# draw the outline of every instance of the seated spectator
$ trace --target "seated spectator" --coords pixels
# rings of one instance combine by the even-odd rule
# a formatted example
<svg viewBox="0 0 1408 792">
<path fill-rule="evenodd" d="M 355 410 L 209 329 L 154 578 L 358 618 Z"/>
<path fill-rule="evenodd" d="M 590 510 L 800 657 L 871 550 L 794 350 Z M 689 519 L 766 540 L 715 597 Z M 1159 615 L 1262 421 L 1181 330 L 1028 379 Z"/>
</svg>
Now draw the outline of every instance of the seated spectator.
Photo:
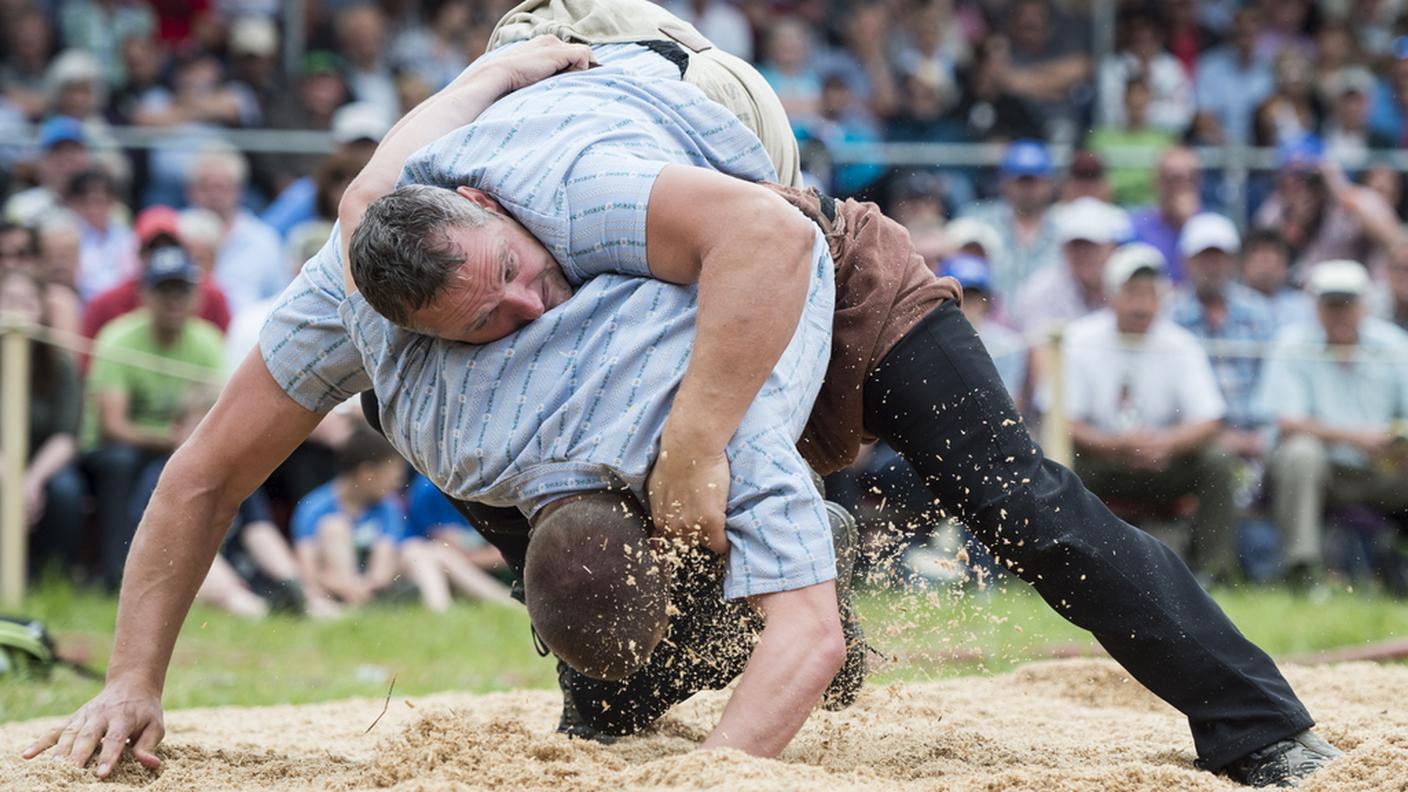
<svg viewBox="0 0 1408 792">
<path fill-rule="evenodd" d="M 1155 192 L 1157 197 L 1154 205 L 1132 212 L 1131 220 L 1136 240 L 1155 246 L 1164 255 L 1168 266 L 1167 273 L 1173 283 L 1180 284 L 1184 279 L 1183 257 L 1178 248 L 1178 241 L 1185 223 L 1202 210 L 1201 193 L 1201 170 L 1198 156 L 1193 149 L 1183 146 L 1167 148 L 1160 157 L 1155 175 Z"/>
<path fill-rule="evenodd" d="M 1035 114 L 1026 102 L 1010 90 L 1007 79 L 1010 69 L 1010 45 L 1006 36 L 990 35 L 981 41 L 975 49 L 972 64 L 958 76 L 959 97 L 946 118 L 956 128 L 946 135 L 947 139 L 958 141 L 991 142 L 1041 138 L 1046 134 L 1040 116 Z M 942 98 L 937 92 L 937 87 L 930 87 L 936 101 Z M 910 103 L 914 102 L 916 94 L 912 89 L 907 95 Z"/>
<path fill-rule="evenodd" d="M 213 278 L 221 247 L 224 240 L 224 226 L 219 216 L 210 210 L 198 208 L 189 208 L 179 212 L 177 223 L 179 236 L 182 244 L 204 277 Z"/>
<path fill-rule="evenodd" d="M 428 480 L 418 474 L 410 486 L 406 533 L 400 546 L 405 573 L 420 591 L 423 604 L 432 612 L 443 612 L 450 607 L 452 590 L 472 600 L 507 605 L 515 603 L 507 587 L 470 558 L 479 557 L 490 563 L 501 560 L 495 550 L 469 526 L 468 522 Z"/>
<path fill-rule="evenodd" d="M 1293 253 L 1293 272 L 1300 278 L 1307 278 L 1310 268 L 1322 261 L 1344 259 L 1367 262 L 1373 270 L 1377 246 L 1393 246 L 1399 237 L 1401 225 L 1393 211 L 1374 190 L 1350 183 L 1333 161 L 1325 159 L 1323 142 L 1315 136 L 1304 136 L 1278 147 L 1277 155 L 1279 171 L 1276 189 L 1255 214 L 1254 225 L 1260 228 L 1274 228 L 1282 234 Z"/>
<path fill-rule="evenodd" d="M 1106 168 L 1099 154 L 1087 149 L 1080 149 L 1075 152 L 1061 188 L 1061 203 L 1068 204 L 1082 197 L 1087 197 L 1106 202 L 1111 202 L 1112 190 L 1111 184 L 1107 177 Z"/>
<path fill-rule="evenodd" d="M 997 231 L 987 223 L 972 217 L 962 217 L 949 222 L 944 228 L 948 252 L 950 256 L 967 255 L 977 257 L 986 263 L 1002 254 L 1002 241 Z M 989 265 L 989 284 L 991 281 L 991 269 Z M 990 301 L 993 295 L 989 294 Z"/>
<path fill-rule="evenodd" d="M 53 31 L 46 15 L 39 9 L 27 4 L 9 11 L 5 27 L 5 53 L 0 62 L 0 97 L 15 106 L 26 119 L 37 122 L 46 111 L 45 76 L 54 41 Z"/>
<path fill-rule="evenodd" d="M 390 129 L 393 120 L 382 115 L 380 109 L 373 105 L 362 103 L 351 103 L 340 108 L 333 114 L 331 134 L 336 147 L 332 155 L 309 171 L 316 175 L 304 175 L 289 183 L 260 217 L 286 240 L 295 226 L 313 220 L 336 220 L 337 202 L 348 181 L 357 174 L 370 158 L 382 136 Z M 326 202 L 333 193 L 339 198 L 332 200 L 330 213 Z"/>
<path fill-rule="evenodd" d="M 1368 162 L 1370 149 L 1392 148 L 1396 141 L 1373 131 L 1370 125 L 1370 104 L 1376 85 L 1373 75 L 1363 67 L 1349 66 L 1332 73 L 1326 80 L 1325 97 L 1330 110 L 1322 128 L 1326 155 L 1346 169 L 1357 170 Z"/>
<path fill-rule="evenodd" d="M 1063 208 L 1057 221 L 1061 255 L 1060 261 L 1034 273 L 1023 286 L 1012 306 L 1010 315 L 1026 332 L 1043 332 L 1091 313 L 1105 306 L 1106 296 L 1103 289 L 1102 274 L 1107 259 L 1117 243 L 1128 235 L 1128 220 L 1121 209 L 1092 198 L 1082 198 Z"/>
<path fill-rule="evenodd" d="M 1218 449 L 1216 442 L 1225 408 L 1207 359 L 1195 337 L 1159 315 L 1162 299 L 1168 288 L 1160 252 L 1144 243 L 1131 243 L 1112 254 L 1104 279 L 1112 307 L 1070 324 L 1064 342 L 1066 408 L 1076 452 L 1074 469 L 1091 491 L 1107 501 L 1132 500 L 1140 507 L 1158 506 L 1195 494 L 1199 503 L 1193 521 L 1190 566 L 1211 580 L 1228 581 L 1238 579 L 1234 502 L 1235 460 Z"/>
<path fill-rule="evenodd" d="M 228 50 L 231 80 L 225 88 L 239 95 L 241 108 L 248 114 L 241 120 L 249 126 L 267 126 L 268 111 L 277 97 L 286 92 L 288 88 L 279 59 L 280 43 L 278 28 L 272 20 L 266 17 L 244 15 L 235 20 L 229 29 Z"/>
<path fill-rule="evenodd" d="M 475 9 L 467 2 L 452 0 L 424 4 L 424 23 L 405 26 L 392 38 L 389 57 L 394 69 L 403 76 L 410 76 L 427 86 L 430 91 L 437 91 L 449 84 L 464 70 L 469 61 L 466 41 Z"/>
<path fill-rule="evenodd" d="M 142 307 L 142 277 L 140 272 L 90 300 L 84 311 L 82 332 L 85 337 L 95 338 L 109 322 Z M 179 224 L 180 216 L 175 210 L 164 206 L 154 206 L 144 211 L 137 217 L 134 228 L 139 246 L 140 266 L 144 269 L 151 253 L 155 250 L 171 246 L 184 246 Z M 196 315 L 214 325 L 223 332 L 229 326 L 231 318 L 229 308 L 223 293 L 204 270 L 199 283 Z"/>
<path fill-rule="evenodd" d="M 26 271 L 36 278 L 38 277 L 38 235 L 29 227 L 0 220 L 0 274 L 16 269 Z"/>
<path fill-rule="evenodd" d="M 798 129 L 799 137 L 817 139 L 829 148 L 850 143 L 879 143 L 882 138 L 873 121 L 857 101 L 846 80 L 837 74 L 825 78 L 816 117 L 813 121 Z M 854 196 L 871 187 L 885 174 L 886 169 L 883 165 L 858 163 L 839 165 L 834 171 L 832 192 L 839 197 Z"/>
<path fill-rule="evenodd" d="M 1294 286 L 1290 278 L 1290 250 L 1277 230 L 1267 228 L 1250 231 L 1242 245 L 1241 270 L 1240 277 L 1243 284 L 1266 300 L 1271 310 L 1273 326 L 1276 331 L 1288 326 L 1313 321 L 1316 315 L 1314 301 L 1305 291 Z"/>
<path fill-rule="evenodd" d="M 753 31 L 746 16 L 732 3 L 721 0 L 668 0 L 662 4 L 674 15 L 693 25 L 701 34 L 717 47 L 747 61 L 753 61 Z"/>
<path fill-rule="evenodd" d="M 773 23 L 766 40 L 766 58 L 759 67 L 759 71 L 779 97 L 794 128 L 800 130 L 816 120 L 820 109 L 822 86 L 822 78 L 811 63 L 812 33 L 802 20 L 790 17 L 782 17 Z"/>
<path fill-rule="evenodd" d="M 1408 36 L 1397 36 L 1392 42 L 1390 59 L 1384 76 L 1377 88 L 1371 112 L 1371 128 L 1380 135 L 1395 142 L 1396 147 L 1408 144 L 1408 124 L 1404 124 L 1408 116 Z"/>
<path fill-rule="evenodd" d="M 1186 263 L 1188 281 L 1169 302 L 1169 318 L 1202 342 L 1243 342 L 1259 346 L 1269 344 L 1276 330 L 1270 308 L 1263 297 L 1235 280 L 1240 240 L 1234 223 L 1219 214 L 1202 213 L 1187 221 L 1178 244 Z M 1218 388 L 1226 405 L 1224 427 L 1220 437 L 1225 448 L 1247 458 L 1260 458 L 1264 451 L 1260 430 L 1265 421 L 1254 408 L 1262 362 L 1259 349 L 1245 351 L 1213 350 L 1209 355 Z"/>
<path fill-rule="evenodd" d="M 175 422 L 193 384 L 190 375 L 218 377 L 222 353 L 220 330 L 195 315 L 199 272 L 181 247 L 171 246 L 151 251 L 142 283 L 143 308 L 109 323 L 96 339 L 87 385 L 88 402 L 82 439 L 99 504 L 126 504 L 142 469 L 154 459 L 175 449 L 180 439 Z M 133 528 L 124 509 L 115 507 L 98 509 L 102 568 L 106 583 L 115 588 L 120 579 Z M 145 358 L 158 358 L 181 371 L 156 371 L 123 358 L 134 353 Z"/>
<path fill-rule="evenodd" d="M 115 181 L 102 170 L 87 170 L 76 175 L 67 187 L 64 198 L 64 205 L 78 221 L 80 229 L 80 258 L 76 285 L 80 298 L 86 302 L 134 275 L 137 268 L 137 239 L 126 220 L 114 221 L 114 211 L 118 206 Z"/>
<path fill-rule="evenodd" d="M 394 77 L 391 70 L 387 51 L 387 27 L 384 13 L 378 5 L 367 1 L 342 5 L 335 13 L 334 24 L 339 54 L 345 59 L 344 69 L 347 85 L 356 101 L 370 103 L 380 108 L 384 116 L 396 118 L 401 116 Z"/>
<path fill-rule="evenodd" d="M 77 441 L 81 393 L 77 373 L 69 356 L 56 347 L 37 341 L 30 341 L 31 367 L 28 388 L 28 447 L 22 484 L 24 517 L 30 536 L 29 568 L 36 572 L 48 563 L 70 570 L 77 562 L 81 547 L 86 488 L 77 466 Z M 30 269 L 14 267 L 0 270 L 0 312 L 42 327 L 46 324 L 42 287 Z M 0 246 L 6 242 L 0 233 Z"/>
<path fill-rule="evenodd" d="M 943 274 L 954 277 L 963 288 L 962 311 L 979 336 L 992 359 L 1004 384 L 1022 412 L 1026 392 L 1029 349 L 1023 336 L 994 320 L 991 293 L 990 271 L 985 260 L 971 255 L 957 255 L 942 263 Z"/>
<path fill-rule="evenodd" d="M 1119 126 L 1107 125 L 1098 129 L 1089 137 L 1087 144 L 1097 153 L 1108 157 L 1114 151 L 1145 155 L 1151 158 L 1171 145 L 1175 139 L 1173 134 L 1150 123 L 1149 109 L 1151 96 L 1148 79 L 1136 75 L 1122 86 L 1123 107 L 1122 122 Z M 1122 205 L 1146 205 L 1154 201 L 1155 194 L 1154 178 L 1147 167 L 1116 167 L 1110 177 L 1115 202 Z"/>
<path fill-rule="evenodd" d="M 1274 89 L 1274 78 L 1269 62 L 1256 54 L 1256 41 L 1260 20 L 1260 10 L 1253 4 L 1237 10 L 1228 42 L 1199 56 L 1196 72 L 1196 105 L 1200 114 L 1211 126 L 1210 138 L 1219 143 L 1252 143 L 1253 119 L 1256 109 Z"/>
<path fill-rule="evenodd" d="M 1272 91 L 1255 110 L 1253 117 L 1252 143 L 1259 146 L 1279 146 L 1302 138 L 1314 132 L 1321 114 L 1320 102 L 1314 91 L 1313 62 L 1303 53 L 1288 49 L 1274 57 L 1274 86 Z"/>
<path fill-rule="evenodd" d="M 1083 31 L 1076 28 L 1072 21 L 1059 14 L 1049 0 L 1017 0 L 1007 9 L 1009 48 L 997 50 L 999 79 L 1009 92 L 1023 100 L 1035 117 L 1044 120 L 1044 137 L 1054 141 L 1072 141 L 1082 124 L 1081 120 L 1088 108 L 1091 91 L 1082 89 L 1090 82 L 1092 68 Z"/>
<path fill-rule="evenodd" d="M 325 596 L 309 596 L 299 576 L 299 568 L 292 549 L 270 517 L 268 503 L 261 487 L 241 504 L 211 568 L 196 595 L 196 600 L 241 616 L 260 619 L 272 610 L 320 618 L 339 616 L 340 608 Z M 188 438 L 215 401 L 215 391 L 198 386 L 189 393 L 174 426 L 179 445 Z M 135 532 L 169 457 L 164 456 L 150 463 L 141 474 L 129 501 L 128 518 Z"/>
<path fill-rule="evenodd" d="M 107 2 L 100 0 L 78 0 L 64 3 L 58 17 L 63 39 L 68 46 L 81 48 L 94 54 L 103 67 L 103 75 L 108 85 L 119 85 L 124 79 L 120 54 L 121 42 L 131 36 L 151 37 L 156 31 L 156 16 L 147 3 Z"/>
<path fill-rule="evenodd" d="M 295 89 L 278 98 L 268 112 L 269 124 L 272 128 L 288 129 L 329 130 L 336 110 L 347 101 L 348 90 L 341 74 L 338 56 L 325 50 L 314 50 L 305 56 Z M 271 152 L 253 155 L 258 182 L 269 195 L 279 195 L 295 181 L 313 172 L 324 158 L 319 154 L 284 152 Z"/>
<path fill-rule="evenodd" d="M 40 155 L 37 165 L 38 185 L 10 196 L 4 207 L 4 219 L 21 225 L 36 226 L 59 207 L 66 189 L 74 177 L 91 166 L 92 161 L 86 133 L 81 122 L 60 115 L 46 121 L 40 128 L 38 144 Z"/>
<path fill-rule="evenodd" d="M 992 270 L 993 288 L 998 297 L 1008 302 L 1033 273 L 1055 265 L 1060 257 L 1057 229 L 1051 210 L 1055 194 L 1050 155 L 1045 144 L 1034 140 L 1018 140 L 1008 146 L 1000 166 L 1001 199 L 972 206 L 964 215 L 981 221 L 997 231 L 1002 240 L 1001 251 L 991 251 L 988 260 Z"/>
<path fill-rule="evenodd" d="M 1317 300 L 1318 321 L 1286 328 L 1278 336 L 1263 379 L 1261 395 L 1267 414 L 1276 421 L 1280 441 L 1270 461 L 1273 513 L 1283 536 L 1288 578 L 1295 585 L 1313 584 L 1324 570 L 1324 513 L 1326 504 L 1363 507 L 1383 515 L 1408 508 L 1408 464 L 1403 452 L 1403 422 L 1408 415 L 1408 335 L 1385 321 L 1368 316 L 1365 300 L 1371 285 L 1365 269 L 1355 261 L 1332 261 L 1319 264 L 1306 285 Z"/>
<path fill-rule="evenodd" d="M 290 281 L 281 253 L 281 245 L 277 233 L 241 206 L 240 197 L 247 181 L 248 169 L 243 155 L 234 150 L 214 148 L 206 151 L 193 162 L 186 179 L 191 206 L 211 211 L 221 219 L 224 234 L 219 248 L 214 271 L 215 281 L 224 291 L 232 311 L 236 313 L 245 306 L 279 293 Z"/>
<path fill-rule="evenodd" d="M 843 19 L 833 26 L 833 32 L 838 39 L 835 46 L 821 46 L 813 58 L 813 65 L 820 74 L 839 74 L 846 78 L 853 92 L 878 119 L 890 119 L 907 109 L 898 84 L 892 62 L 892 29 L 895 10 L 885 3 L 865 2 L 845 4 Z M 935 103 L 941 107 L 947 99 L 940 95 L 941 87 L 933 84 L 931 92 Z M 713 2 L 716 7 L 723 3 Z"/>
<path fill-rule="evenodd" d="M 128 163 L 112 135 L 104 113 L 109 84 L 103 80 L 100 65 L 91 53 L 81 49 L 69 49 L 59 54 L 51 63 L 46 76 L 46 89 L 49 115 L 59 117 L 66 117 L 80 122 L 89 147 L 94 153 L 95 163 L 121 180 L 128 174 Z"/>
<path fill-rule="evenodd" d="M 396 496 L 405 481 L 406 464 L 392 446 L 372 429 L 361 426 L 348 437 L 336 454 L 337 476 L 302 499 L 293 513 L 292 528 L 294 547 L 304 581 L 311 595 L 328 595 L 347 605 L 363 605 L 391 586 L 401 569 L 398 547 L 405 534 L 405 517 Z"/>
<path fill-rule="evenodd" d="M 64 333 L 77 334 L 80 329 L 83 304 L 77 293 L 76 282 L 80 256 L 80 230 L 77 222 L 68 212 L 50 214 L 39 226 L 36 234 L 39 244 L 38 275 L 45 288 L 45 300 L 51 326 Z"/>
<path fill-rule="evenodd" d="M 1183 65 L 1163 47 L 1163 34 L 1159 27 L 1160 21 L 1148 12 L 1137 11 L 1124 19 L 1126 47 L 1110 57 L 1100 66 L 1101 95 L 1109 98 L 1126 97 L 1122 103 L 1110 102 L 1101 107 L 1100 127 L 1110 130 L 1139 131 L 1150 134 L 1161 134 L 1164 139 L 1171 139 L 1183 133 L 1195 114 L 1195 98 L 1193 85 Z M 1130 101 L 1129 94 L 1135 85 L 1139 85 L 1138 120 L 1133 115 L 1136 102 Z"/>
</svg>

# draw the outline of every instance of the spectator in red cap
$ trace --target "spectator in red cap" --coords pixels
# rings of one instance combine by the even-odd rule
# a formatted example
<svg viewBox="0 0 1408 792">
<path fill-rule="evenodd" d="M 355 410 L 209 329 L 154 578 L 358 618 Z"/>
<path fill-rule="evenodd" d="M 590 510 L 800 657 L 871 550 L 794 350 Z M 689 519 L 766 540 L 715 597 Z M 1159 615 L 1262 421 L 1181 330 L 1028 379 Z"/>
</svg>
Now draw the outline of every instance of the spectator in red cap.
<svg viewBox="0 0 1408 792">
<path fill-rule="evenodd" d="M 82 332 L 85 337 L 94 338 L 108 322 L 141 307 L 139 276 L 134 276 L 90 300 L 83 316 Z M 152 250 L 165 246 L 182 244 L 178 226 L 179 213 L 170 207 L 154 206 L 142 212 L 136 219 L 135 227 L 144 266 Z M 198 285 L 198 301 L 196 315 L 216 325 L 223 332 L 227 329 L 231 316 L 226 297 L 207 272 L 203 274 Z"/>
</svg>

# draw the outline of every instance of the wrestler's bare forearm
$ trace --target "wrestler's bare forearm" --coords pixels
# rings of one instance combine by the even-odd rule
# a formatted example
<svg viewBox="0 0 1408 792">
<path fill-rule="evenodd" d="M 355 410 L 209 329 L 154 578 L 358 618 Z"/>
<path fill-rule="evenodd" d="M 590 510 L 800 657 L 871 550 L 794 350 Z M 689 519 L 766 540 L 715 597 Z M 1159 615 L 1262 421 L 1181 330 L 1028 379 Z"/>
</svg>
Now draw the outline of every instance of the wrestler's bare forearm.
<svg viewBox="0 0 1408 792">
<path fill-rule="evenodd" d="M 766 625 L 718 725 L 700 748 L 732 747 L 757 756 L 774 757 L 782 751 L 800 729 L 845 660 L 846 647 L 839 620 L 834 582 L 758 597 L 758 604 L 765 614 Z"/>
<path fill-rule="evenodd" d="M 127 558 L 118 612 L 114 646 L 104 689 L 62 724 L 25 749 L 27 759 L 53 748 L 55 757 L 82 766 L 101 747 L 97 775 L 107 777 L 129 740 L 135 757 L 151 768 L 161 764 L 154 751 L 163 734 L 160 699 L 173 647 L 186 614 L 239 505 L 312 430 L 323 416 L 298 406 L 275 383 L 255 349 L 232 378 L 214 408 L 168 462 L 137 531 Z"/>
<path fill-rule="evenodd" d="M 672 165 L 662 170 L 652 190 L 647 217 L 647 255 L 651 271 L 659 279 L 679 283 L 699 283 L 695 344 L 661 436 L 661 446 L 648 487 L 653 515 L 661 530 L 676 535 L 701 525 L 714 552 L 725 552 L 723 519 L 729 479 L 723 450 L 795 333 L 806 299 L 816 227 L 785 200 L 763 187 L 700 168 Z"/>
<path fill-rule="evenodd" d="M 314 428 L 323 416 L 296 405 L 275 382 L 255 349 L 240 367 L 210 412 L 168 462 L 137 531 L 125 567 L 109 678 L 132 675 L 160 690 L 182 620 L 240 503 L 247 498 Z"/>
</svg>

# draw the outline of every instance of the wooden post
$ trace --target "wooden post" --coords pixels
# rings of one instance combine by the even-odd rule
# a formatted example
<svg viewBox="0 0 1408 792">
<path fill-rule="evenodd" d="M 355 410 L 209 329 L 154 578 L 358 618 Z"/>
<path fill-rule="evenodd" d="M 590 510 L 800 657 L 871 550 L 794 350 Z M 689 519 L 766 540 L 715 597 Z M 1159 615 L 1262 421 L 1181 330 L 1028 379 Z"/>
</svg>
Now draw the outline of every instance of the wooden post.
<svg viewBox="0 0 1408 792">
<path fill-rule="evenodd" d="M 24 512 L 23 478 L 27 464 L 29 407 L 30 349 L 29 326 L 0 316 L 0 444 L 3 448 L 3 475 L 0 479 L 0 601 L 6 608 L 19 608 L 24 597 L 27 555 L 27 527 Z"/>
<path fill-rule="evenodd" d="M 1070 468 L 1073 463 L 1073 448 L 1065 404 L 1064 363 L 1062 352 L 1062 328 L 1052 329 L 1043 350 L 1050 393 L 1049 409 L 1043 418 L 1041 444 L 1046 457 Z"/>
</svg>

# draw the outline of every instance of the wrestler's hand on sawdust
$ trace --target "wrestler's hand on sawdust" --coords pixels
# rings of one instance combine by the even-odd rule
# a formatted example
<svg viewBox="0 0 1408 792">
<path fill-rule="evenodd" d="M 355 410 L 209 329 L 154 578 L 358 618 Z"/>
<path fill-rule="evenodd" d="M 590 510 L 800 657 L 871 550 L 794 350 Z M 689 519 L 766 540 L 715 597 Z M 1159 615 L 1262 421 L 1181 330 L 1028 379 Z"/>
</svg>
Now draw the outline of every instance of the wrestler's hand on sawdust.
<svg viewBox="0 0 1408 792">
<path fill-rule="evenodd" d="M 484 65 L 484 69 L 497 73 L 507 93 L 536 83 L 560 72 L 585 70 L 597 65 L 589 46 L 581 44 L 569 44 L 552 35 L 541 35 Z"/>
<path fill-rule="evenodd" d="M 142 685 L 130 685 L 117 681 L 109 681 L 102 691 L 67 720 L 25 749 L 21 755 L 26 759 L 32 759 L 50 748 L 54 748 L 53 758 L 57 761 L 69 761 L 79 767 L 85 767 L 94 753 L 98 751 L 96 774 L 100 779 L 108 777 L 129 745 L 133 756 L 147 768 L 156 769 L 162 764 L 154 750 L 165 734 L 159 692 L 154 692 Z"/>
<path fill-rule="evenodd" d="M 647 480 L 647 491 L 651 514 L 657 530 L 664 538 L 681 540 L 691 546 L 702 544 L 721 556 L 728 551 L 728 542 L 725 532 L 725 513 L 729 489 L 730 471 L 728 460 L 723 451 L 701 450 L 701 444 L 671 430 L 669 423 L 662 434 L 660 452 Z"/>
</svg>

